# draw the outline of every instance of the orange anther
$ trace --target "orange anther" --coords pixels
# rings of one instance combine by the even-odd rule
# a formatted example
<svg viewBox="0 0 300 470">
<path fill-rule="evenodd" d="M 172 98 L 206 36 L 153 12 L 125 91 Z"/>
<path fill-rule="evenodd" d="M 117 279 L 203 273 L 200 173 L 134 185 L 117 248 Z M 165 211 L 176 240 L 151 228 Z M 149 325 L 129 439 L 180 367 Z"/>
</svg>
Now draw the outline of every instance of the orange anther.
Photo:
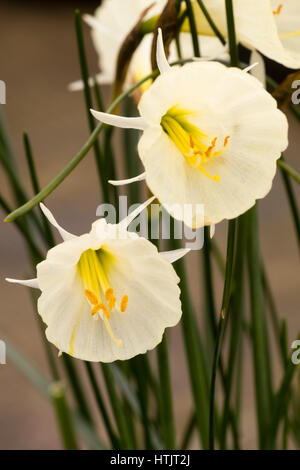
<svg viewBox="0 0 300 470">
<path fill-rule="evenodd" d="M 212 141 L 210 146 L 205 153 L 206 153 L 207 157 L 209 157 L 216 144 L 217 138 L 216 136 Z"/>
<path fill-rule="evenodd" d="M 94 306 L 91 312 L 91 313 L 93 316 L 97 313 L 98 313 L 101 308 L 101 304 L 98 304 Z"/>
<path fill-rule="evenodd" d="M 107 308 L 103 302 L 102 304 L 101 302 L 100 307 L 99 309 L 103 310 L 104 313 L 108 319 L 110 318 L 110 314 L 108 310 L 107 309 Z"/>
<path fill-rule="evenodd" d="M 120 309 L 122 313 L 125 312 L 126 308 L 127 308 L 128 300 L 128 295 L 124 295 L 121 301 L 120 308 Z"/>
<path fill-rule="evenodd" d="M 274 16 L 275 15 L 279 15 L 280 14 L 283 7 L 283 6 L 281 3 L 277 8 L 277 9 L 273 11 Z"/>
<path fill-rule="evenodd" d="M 84 292 L 89 301 L 94 305 L 98 304 L 98 300 L 96 295 L 91 291 L 87 289 L 85 289 Z"/>
<path fill-rule="evenodd" d="M 226 147 L 230 138 L 230 136 L 226 136 L 224 140 L 224 147 Z"/>
</svg>

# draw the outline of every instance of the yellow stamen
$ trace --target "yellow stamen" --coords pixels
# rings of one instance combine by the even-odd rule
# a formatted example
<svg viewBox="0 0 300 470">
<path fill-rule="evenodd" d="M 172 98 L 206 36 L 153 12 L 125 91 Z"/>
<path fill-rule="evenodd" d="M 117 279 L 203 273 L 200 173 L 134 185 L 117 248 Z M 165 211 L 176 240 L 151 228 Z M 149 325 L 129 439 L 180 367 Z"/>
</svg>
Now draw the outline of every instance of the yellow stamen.
<svg viewBox="0 0 300 470">
<path fill-rule="evenodd" d="M 192 136 L 190 136 L 190 138 L 192 154 L 188 155 L 186 155 L 186 157 L 192 166 L 198 169 L 207 177 L 211 179 L 216 182 L 220 182 L 220 176 L 218 175 L 211 175 L 203 168 L 203 164 L 201 162 L 201 158 L 208 158 L 210 157 L 212 152 L 215 147 L 217 139 L 217 137 L 215 137 L 212 141 L 210 146 L 204 154 L 200 151 L 195 150 L 195 145 Z M 202 156 L 200 158 L 198 155 Z"/>
<path fill-rule="evenodd" d="M 215 174 L 216 175 L 211 175 L 202 167 L 204 166 L 199 165 L 197 168 L 207 177 L 211 179 L 216 182 L 220 182 L 221 179 L 219 175 Z"/>
<path fill-rule="evenodd" d="M 207 177 L 216 182 L 220 181 L 219 175 L 210 175 L 204 166 L 209 160 L 210 158 L 218 156 L 224 152 L 229 140 L 230 136 L 226 136 L 224 140 L 224 144 L 222 149 L 216 150 L 217 137 L 214 137 L 208 145 L 208 136 L 204 133 L 187 119 L 188 116 L 192 116 L 194 113 L 190 111 L 181 109 L 173 105 L 161 119 L 161 125 L 164 131 L 173 142 L 192 167 L 199 170 Z"/>
<path fill-rule="evenodd" d="M 107 265 L 107 255 L 104 250 L 95 250 L 89 249 L 83 252 L 78 263 L 78 269 L 83 285 L 85 295 L 91 307 L 91 315 L 94 316 L 100 314 L 101 318 L 105 323 L 106 330 L 119 347 L 122 343 L 121 340 L 115 338 L 108 322 L 114 309 L 117 312 L 124 312 L 126 309 L 128 300 L 128 296 L 124 295 L 121 301 L 120 307 L 116 306 L 117 300 L 114 294 L 114 290 L 110 286 L 106 275 Z M 74 348 L 74 341 L 73 336 L 75 335 L 77 327 L 76 327 L 72 336 L 70 344 L 70 351 L 73 352 Z"/>
<path fill-rule="evenodd" d="M 280 38 L 286 38 L 293 37 L 299 35 L 300 35 L 300 30 L 296 30 L 298 31 L 288 33 L 284 33 L 279 35 Z"/>
<path fill-rule="evenodd" d="M 125 312 L 126 308 L 127 308 L 128 300 L 128 295 L 124 295 L 121 301 L 120 308 L 120 309 L 122 313 Z"/>
<path fill-rule="evenodd" d="M 104 319 L 104 323 L 107 330 L 111 338 L 116 344 L 119 347 L 123 346 L 122 345 L 122 340 L 116 338 L 114 335 L 109 322 L 105 316 Z"/>
<path fill-rule="evenodd" d="M 277 8 L 277 9 L 273 11 L 274 16 L 275 15 L 279 15 L 280 14 L 283 7 L 283 6 L 281 3 Z"/>
</svg>

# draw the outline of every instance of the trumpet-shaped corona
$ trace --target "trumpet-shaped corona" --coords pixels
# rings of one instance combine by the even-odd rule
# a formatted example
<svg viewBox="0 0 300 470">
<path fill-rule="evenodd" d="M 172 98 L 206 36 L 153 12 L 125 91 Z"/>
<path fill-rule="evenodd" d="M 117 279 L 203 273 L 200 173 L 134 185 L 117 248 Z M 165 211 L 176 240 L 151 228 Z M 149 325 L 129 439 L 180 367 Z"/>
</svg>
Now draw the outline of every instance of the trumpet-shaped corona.
<svg viewBox="0 0 300 470">
<path fill-rule="evenodd" d="M 181 304 L 179 298 L 178 278 L 171 264 L 189 251 L 185 249 L 159 254 L 156 248 L 150 242 L 127 230 L 128 224 L 155 198 L 151 198 L 117 225 L 107 224 L 104 219 L 100 219 L 93 224 L 90 232 L 81 236 L 74 236 L 60 227 L 48 209 L 41 204 L 42 210 L 51 223 L 58 229 L 64 241 L 49 251 L 45 260 L 37 265 L 37 279 L 24 281 L 8 279 L 8 281 L 40 289 L 41 293 L 38 302 L 38 310 L 47 326 L 46 336 L 59 350 L 78 358 L 90 361 L 112 362 L 118 359 L 128 359 L 155 347 L 161 340 L 165 328 L 175 325 L 179 321 L 181 314 Z"/>
<path fill-rule="evenodd" d="M 224 219 L 232 219 L 247 211 L 259 199 L 265 196 L 271 188 L 276 169 L 276 161 L 288 144 L 287 134 L 288 128 L 286 117 L 277 107 L 277 103 L 265 89 L 260 81 L 245 71 L 235 68 L 228 67 L 213 61 L 193 62 L 178 68 L 171 68 L 165 58 L 161 30 L 159 30 L 157 45 L 157 63 L 161 74 L 143 95 L 138 106 L 140 118 L 127 118 L 99 112 L 92 110 L 94 117 L 107 124 L 127 128 L 131 127 L 140 129 L 142 134 L 138 144 L 139 155 L 145 168 L 144 173 L 131 180 L 120 182 L 111 181 L 112 184 L 128 183 L 138 181 L 144 178 L 151 191 L 171 215 L 177 219 L 182 220 L 190 227 L 197 228 L 202 225 L 213 225 Z M 204 208 L 204 220 L 197 217 L 199 205 Z M 182 210 L 188 205 L 190 211 Z"/>
</svg>

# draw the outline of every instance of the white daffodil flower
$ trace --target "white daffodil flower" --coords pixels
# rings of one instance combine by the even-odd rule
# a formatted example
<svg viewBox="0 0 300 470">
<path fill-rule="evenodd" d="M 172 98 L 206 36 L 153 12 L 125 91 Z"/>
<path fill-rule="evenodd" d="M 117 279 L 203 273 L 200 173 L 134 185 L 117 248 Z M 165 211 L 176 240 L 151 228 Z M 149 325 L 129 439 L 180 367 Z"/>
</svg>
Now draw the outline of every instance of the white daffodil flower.
<svg viewBox="0 0 300 470">
<path fill-rule="evenodd" d="M 300 68 L 300 4 L 299 0 L 233 0 L 236 33 L 238 41 L 250 49 L 256 49 L 269 58 L 287 67 L 296 69 Z M 204 3 L 212 18 L 218 27 L 222 34 L 226 37 L 227 33 L 225 2 L 224 0 L 204 0 Z M 210 35 L 214 34 L 196 0 L 192 0 L 196 19 L 198 34 Z M 186 20 L 183 30 L 189 30 L 189 25 Z M 219 41 L 215 39 L 216 47 Z"/>
<path fill-rule="evenodd" d="M 93 223 L 90 232 L 81 236 L 72 235 L 59 226 L 50 212 L 45 206 L 41 205 L 44 214 L 59 231 L 64 241 L 48 251 L 46 259 L 37 265 L 37 279 L 24 281 L 11 279 L 6 281 L 40 289 L 41 295 L 38 300 L 38 311 L 47 326 L 46 336 L 59 350 L 77 358 L 90 361 L 111 362 L 119 359 L 124 360 L 152 349 L 161 341 L 165 328 L 173 326 L 179 322 L 181 315 L 180 291 L 178 285 L 179 280 L 171 263 L 185 255 L 189 250 L 183 249 L 163 253 L 159 253 L 154 245 L 147 240 L 127 230 L 128 224 L 153 201 L 153 197 L 118 224 L 109 224 L 102 218 Z"/>
<path fill-rule="evenodd" d="M 146 21 L 159 16 L 165 7 L 167 0 L 157 0 L 153 2 L 150 0 L 104 0 L 100 6 L 96 9 L 94 16 L 85 14 L 83 18 L 87 24 L 91 27 L 91 34 L 95 49 L 99 57 L 99 66 L 101 73 L 97 75 L 97 81 L 101 84 L 109 84 L 114 81 L 117 61 L 120 48 L 125 39 L 137 22 L 140 16 L 146 8 L 151 6 L 144 19 Z M 142 40 L 140 44 L 134 53 L 128 70 L 126 84 L 128 86 L 140 80 L 152 72 L 151 59 L 151 50 L 153 38 L 153 33 L 148 33 Z M 206 38 L 201 38 L 201 55 L 206 58 L 215 57 L 224 57 L 225 48 L 211 36 Z M 180 36 L 180 42 L 182 57 L 187 58 L 193 57 L 193 47 L 190 33 L 183 33 Z M 175 42 L 173 41 L 170 46 L 170 53 L 169 57 L 170 61 L 174 61 L 178 59 L 177 51 Z M 69 86 L 70 91 L 76 91 L 83 88 L 83 82 L 81 80 L 73 82 Z M 146 82 L 142 87 L 144 91 L 150 84 Z M 90 78 L 90 86 L 94 83 Z"/>
<path fill-rule="evenodd" d="M 203 225 L 203 216 L 199 221 L 197 216 L 199 204 L 204 206 L 204 225 L 216 224 L 222 220 L 235 218 L 253 206 L 256 200 L 263 197 L 269 192 L 276 169 L 276 161 L 288 144 L 288 128 L 286 116 L 277 109 L 276 101 L 264 90 L 262 85 L 258 80 L 247 73 L 236 68 L 228 68 L 218 62 L 196 62 L 187 64 L 180 68 L 172 69 L 167 62 L 164 51 L 161 31 L 159 31 L 157 50 L 157 63 L 161 74 L 154 83 L 143 95 L 138 106 L 140 117 L 128 118 L 112 115 L 91 110 L 94 117 L 105 123 L 120 127 L 140 129 L 143 133 L 138 145 L 139 155 L 145 167 L 145 172 L 132 180 L 125 180 L 125 183 L 144 179 L 152 192 L 172 215 L 194 229 Z M 186 204 L 193 210 L 187 211 L 183 210 Z"/>
</svg>

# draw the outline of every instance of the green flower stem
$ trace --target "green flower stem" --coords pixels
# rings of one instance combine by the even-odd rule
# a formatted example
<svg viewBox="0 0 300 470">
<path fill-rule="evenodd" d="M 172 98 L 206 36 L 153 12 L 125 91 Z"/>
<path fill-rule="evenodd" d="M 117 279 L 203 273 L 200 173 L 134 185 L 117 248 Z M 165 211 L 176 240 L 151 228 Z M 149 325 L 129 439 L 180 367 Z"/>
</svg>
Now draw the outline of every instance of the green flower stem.
<svg viewBox="0 0 300 470">
<path fill-rule="evenodd" d="M 202 449 L 208 449 L 209 442 L 208 435 L 209 430 L 208 426 L 209 418 L 207 404 L 209 400 L 209 393 L 208 374 L 203 347 L 196 322 L 190 299 L 186 278 L 186 274 L 183 259 L 176 261 L 174 266 L 180 279 L 181 296 L 183 313 L 181 323 L 189 373 L 195 407 L 197 427 L 202 445 Z M 173 249 L 179 248 L 181 244 L 175 243 L 178 241 L 173 241 Z"/>
<path fill-rule="evenodd" d="M 202 250 L 203 256 L 203 275 L 205 291 L 206 303 L 206 310 L 208 314 L 208 318 L 212 334 L 215 339 L 217 331 L 216 318 L 216 313 L 214 297 L 213 286 L 213 282 L 211 260 L 211 251 L 210 228 L 205 226 L 204 231 L 204 245 Z"/>
<path fill-rule="evenodd" d="M 255 206 L 248 213 L 249 220 L 248 231 L 248 262 L 250 285 L 251 313 L 251 332 L 253 353 L 256 395 L 257 417 L 259 436 L 260 449 L 268 449 L 269 435 L 273 405 L 273 398 L 271 376 L 271 367 L 268 343 L 268 335 L 264 307 L 259 243 L 257 214 Z"/>
<path fill-rule="evenodd" d="M 36 308 L 38 296 L 35 289 L 31 289 L 29 290 L 32 302 L 35 312 L 35 317 L 36 317 L 41 336 L 41 338 L 47 359 L 52 378 L 55 382 L 60 380 L 60 377 L 55 359 L 51 343 L 47 339 L 45 335 L 45 325 L 41 317 L 38 313 Z"/>
<path fill-rule="evenodd" d="M 192 38 L 194 51 L 196 57 L 201 57 L 197 31 L 196 25 L 193 8 L 192 5 L 191 0 L 185 0 L 186 6 L 187 14 L 189 21 Z"/>
<path fill-rule="evenodd" d="M 162 432 L 163 440 L 165 448 L 170 450 L 175 449 L 175 427 L 173 414 L 172 395 L 169 363 L 168 354 L 167 337 L 165 331 L 163 340 L 157 348 L 158 366 L 159 375 L 160 381 L 160 391 L 161 399 L 160 416 L 162 423 Z"/>
<path fill-rule="evenodd" d="M 184 431 L 183 436 L 181 443 L 179 447 L 180 450 L 186 450 L 188 447 L 193 434 L 194 429 L 196 428 L 197 424 L 196 414 L 195 411 L 193 411 L 188 419 L 186 427 Z"/>
<path fill-rule="evenodd" d="M 27 132 L 23 132 L 23 140 L 27 162 L 30 174 L 32 186 L 35 194 L 40 193 L 40 187 L 35 166 L 34 158 L 33 156 L 32 149 L 29 138 Z M 40 211 L 44 227 L 45 235 L 48 246 L 51 247 L 55 245 L 55 241 L 52 230 L 50 224 L 48 220 L 45 216 L 42 211 Z"/>
<path fill-rule="evenodd" d="M 237 255 L 235 259 L 234 270 L 234 278 L 235 286 L 231 302 L 231 317 L 230 319 L 231 329 L 229 345 L 229 352 L 228 365 L 225 380 L 224 401 L 221 428 L 221 440 L 220 444 L 222 449 L 226 448 L 226 434 L 228 423 L 230 419 L 230 401 L 234 375 L 235 366 L 241 340 L 243 321 L 244 277 L 244 263 L 247 233 L 247 215 L 243 215 L 238 219 L 237 226 L 237 247 L 236 251 Z"/>
<path fill-rule="evenodd" d="M 283 181 L 287 195 L 288 200 L 292 214 L 295 228 L 296 232 L 297 240 L 299 248 L 300 248 L 300 222 L 299 211 L 296 198 L 294 192 L 291 181 L 290 182 L 290 177 L 281 167 L 281 173 L 283 180 Z M 281 160 L 284 161 L 284 157 L 282 155 Z"/>
<path fill-rule="evenodd" d="M 85 394 L 83 390 L 80 378 L 76 368 L 74 364 L 73 358 L 63 352 L 62 357 L 63 364 L 67 374 L 71 387 L 74 398 L 77 404 L 78 409 L 82 416 L 88 423 L 92 424 L 92 420 L 90 411 L 87 403 Z"/>
<path fill-rule="evenodd" d="M 262 280 L 264 296 L 266 304 L 268 305 L 271 319 L 271 322 L 273 326 L 274 334 L 277 346 L 280 353 L 283 368 L 285 368 L 287 359 L 286 356 L 286 350 L 282 346 L 282 326 L 280 323 L 279 315 L 270 285 L 264 265 L 262 263 Z"/>
<path fill-rule="evenodd" d="M 17 218 L 25 214 L 42 201 L 57 188 L 76 167 L 86 155 L 93 145 L 98 136 L 105 126 L 100 122 L 96 127 L 80 150 L 71 160 L 61 172 L 47 185 L 35 196 L 27 202 L 12 212 L 6 217 L 5 222 L 12 222 Z M 159 72 L 155 70 L 118 96 L 109 107 L 106 112 L 110 113 L 113 112 L 116 107 L 128 96 L 136 89 L 148 80 L 157 76 Z M 172 63 L 169 65 L 178 65 L 193 61 L 193 59 L 183 59 Z"/>
<path fill-rule="evenodd" d="M 224 46 L 226 43 L 226 41 L 210 15 L 202 0 L 197 0 L 197 2 L 203 13 L 207 21 L 215 34 Z"/>
<path fill-rule="evenodd" d="M 300 184 L 300 174 L 287 164 L 281 159 L 280 159 L 277 161 L 277 165 L 283 170 L 299 184 Z"/>
<path fill-rule="evenodd" d="M 214 445 L 215 435 L 214 431 L 215 411 L 215 389 L 217 372 L 220 356 L 225 329 L 229 305 L 230 297 L 232 289 L 233 268 L 236 232 L 236 220 L 229 221 L 226 264 L 226 270 L 223 294 L 222 304 L 219 321 L 217 334 L 214 355 L 211 379 L 210 396 L 209 419 L 209 448 L 214 450 Z"/>
<path fill-rule="evenodd" d="M 151 424 L 149 416 L 149 402 L 148 377 L 146 363 L 147 359 L 147 355 L 145 354 L 136 357 L 131 360 L 131 364 L 134 369 L 137 385 L 137 393 L 140 404 L 141 410 L 141 419 L 143 427 L 145 450 L 151 450 L 155 448 L 155 447 L 150 430 L 151 428 Z"/>
<path fill-rule="evenodd" d="M 276 439 L 278 432 L 281 419 L 287 415 L 287 410 L 290 399 L 291 385 L 296 372 L 297 372 L 297 365 L 292 363 L 291 357 L 288 357 L 285 372 L 283 377 L 278 391 L 274 399 L 274 405 L 272 411 L 270 431 L 271 434 L 270 439 L 271 446 L 272 448 L 276 447 Z M 298 334 L 298 340 L 300 337 Z"/>
<path fill-rule="evenodd" d="M 135 393 L 130 382 L 131 378 L 131 371 L 130 367 L 129 360 L 125 361 L 122 361 L 119 366 L 113 363 L 110 366 L 111 371 L 115 379 L 119 386 L 122 393 L 122 398 L 124 403 L 123 407 L 124 411 L 125 419 L 127 423 L 127 428 L 130 435 L 130 440 L 134 449 L 138 449 L 138 446 L 136 430 L 136 420 L 141 414 L 139 413 L 140 409 L 138 401 Z M 136 407 L 132 407 L 133 402 Z"/>
<path fill-rule="evenodd" d="M 95 98 L 98 110 L 102 112 L 104 111 L 103 99 L 102 97 L 101 90 L 96 77 L 94 77 L 93 80 L 94 86 Z"/>
<path fill-rule="evenodd" d="M 129 178 L 133 177 L 142 172 L 142 168 L 140 159 L 138 155 L 137 148 L 139 137 L 139 132 L 132 130 L 124 130 L 123 135 L 124 149 L 124 153 L 126 165 L 127 172 L 126 177 Z M 140 200 L 140 191 L 142 184 L 137 182 L 128 186 L 128 190 L 130 197 L 130 202 L 133 204 Z M 128 99 L 124 101 L 124 115 L 129 116 L 136 116 L 136 107 L 132 99 L 129 96 Z"/>
<path fill-rule="evenodd" d="M 61 433 L 63 443 L 66 450 L 77 450 L 78 447 L 75 436 L 74 427 L 71 418 L 65 395 L 65 389 L 61 382 L 55 382 L 50 385 L 49 389 L 49 393 L 53 401 L 54 406 L 56 413 Z"/>
<path fill-rule="evenodd" d="M 115 161 L 115 157 L 114 153 L 112 140 L 115 128 L 111 126 L 106 125 L 103 131 L 103 151 L 104 159 L 106 163 L 106 169 L 107 179 L 117 180 L 116 173 L 114 161 Z M 110 200 L 114 201 L 116 208 L 118 204 L 118 186 L 109 185 L 109 191 L 111 199 Z"/>
<path fill-rule="evenodd" d="M 231 66 L 235 67 L 239 67 L 239 60 L 237 43 L 236 39 L 235 24 L 234 19 L 233 4 L 232 0 L 225 0 L 226 11 L 227 27 L 228 35 L 229 47 L 231 62 Z"/>
<path fill-rule="evenodd" d="M 103 375 L 112 409 L 115 419 L 119 434 L 121 445 L 123 450 L 133 448 L 132 444 L 130 440 L 130 433 L 128 433 L 126 419 L 123 409 L 122 404 L 115 387 L 114 378 L 108 364 L 102 363 L 101 366 Z"/>
<path fill-rule="evenodd" d="M 9 179 L 14 193 L 14 197 L 17 204 L 21 204 L 25 202 L 28 198 L 27 194 L 21 182 L 16 166 L 14 157 L 6 131 L 4 127 L 2 116 L 0 114 L 0 161 Z M 43 229 L 39 219 L 33 211 L 30 215 L 30 221 L 34 222 L 35 225 L 43 237 Z M 28 222 L 24 222 L 24 224 Z"/>
<path fill-rule="evenodd" d="M 211 240 L 211 248 L 212 254 L 213 254 L 217 265 L 219 269 L 221 275 L 225 276 L 225 268 L 226 268 L 224 259 L 222 253 L 220 249 L 214 240 Z"/>
<path fill-rule="evenodd" d="M 43 255 L 35 241 L 26 223 L 24 223 L 24 220 L 17 220 L 15 224 L 18 229 L 24 238 L 26 242 L 34 260 L 38 262 L 42 259 Z M 8 214 L 11 212 L 11 209 L 7 202 L 1 194 L 0 195 L 0 205 L 5 213 Z"/>
<path fill-rule="evenodd" d="M 159 378 L 159 404 L 158 408 L 159 412 L 159 420 L 161 424 L 164 449 L 175 449 L 175 426 L 173 412 L 172 394 L 170 370 L 168 353 L 167 336 L 167 331 L 165 331 L 162 341 L 157 347 L 157 358 Z M 158 232 L 160 223 L 160 218 L 157 214 L 150 224 L 150 217 L 149 220 L 148 230 L 151 234 L 151 228 L 154 228 L 155 232 Z M 153 239 L 152 242 L 160 252 L 159 240 Z"/>
<path fill-rule="evenodd" d="M 106 408 L 98 383 L 93 367 L 91 363 L 86 361 L 84 362 L 86 369 L 95 398 L 97 404 L 104 423 L 113 448 L 118 450 L 119 446 L 118 438 L 117 440 L 111 424 L 109 415 L 108 414 Z"/>
<path fill-rule="evenodd" d="M 139 420 L 142 418 L 142 410 L 134 389 L 129 381 L 131 367 L 133 366 L 133 361 L 126 362 L 126 366 L 128 365 L 127 376 L 116 363 L 110 364 L 110 369 L 123 394 L 135 417 Z M 152 441 L 156 449 L 162 449 L 162 444 L 159 436 L 155 427 L 150 422 L 150 432 Z M 143 359 L 143 367 L 146 372 L 147 380 L 150 384 L 148 385 L 152 386 L 152 372 L 150 369 L 148 372 L 149 367 L 148 360 L 146 363 L 145 359 L 148 357 L 146 355 Z M 137 374 L 139 372 L 133 369 L 134 374 Z M 157 386 L 155 383 L 155 392 L 157 392 Z"/>
<path fill-rule="evenodd" d="M 75 26 L 79 58 L 80 65 L 82 78 L 84 85 L 84 93 L 86 108 L 88 122 L 90 131 L 93 132 L 95 127 L 94 119 L 90 111 L 92 107 L 92 101 L 91 90 L 89 84 L 89 75 L 87 62 L 84 43 L 84 39 L 82 27 L 82 22 L 79 10 L 75 10 Z M 96 164 L 98 172 L 99 179 L 101 183 L 103 194 L 106 200 L 107 194 L 107 186 L 106 175 L 104 171 L 102 158 L 98 141 L 96 138 L 93 144 L 95 155 Z"/>
</svg>

